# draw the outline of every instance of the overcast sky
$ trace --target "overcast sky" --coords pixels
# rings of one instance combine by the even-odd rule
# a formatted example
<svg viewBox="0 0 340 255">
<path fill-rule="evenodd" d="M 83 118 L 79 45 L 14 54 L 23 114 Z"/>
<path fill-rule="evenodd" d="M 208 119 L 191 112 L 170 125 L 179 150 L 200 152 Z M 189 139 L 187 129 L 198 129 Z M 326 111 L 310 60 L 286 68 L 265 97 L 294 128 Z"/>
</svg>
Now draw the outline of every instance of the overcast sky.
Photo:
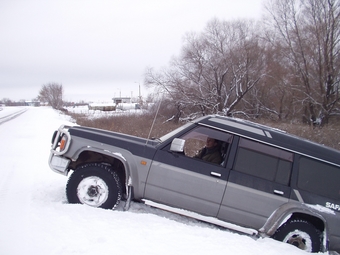
<svg viewBox="0 0 340 255">
<path fill-rule="evenodd" d="M 37 96 L 42 85 L 54 82 L 64 85 L 64 99 L 68 101 L 110 101 L 112 97 L 125 96 L 138 96 L 139 84 L 141 85 L 141 92 L 144 97 L 146 93 L 143 85 L 144 73 L 147 67 L 151 67 L 157 70 L 168 65 L 172 56 L 178 56 L 181 50 L 183 37 L 188 31 L 201 32 L 209 21 L 215 17 L 224 20 L 231 20 L 239 18 L 250 18 L 259 19 L 262 12 L 262 0 L 77 0 L 0 0 L 0 99 L 7 98 L 14 100 L 31 100 Z"/>
</svg>

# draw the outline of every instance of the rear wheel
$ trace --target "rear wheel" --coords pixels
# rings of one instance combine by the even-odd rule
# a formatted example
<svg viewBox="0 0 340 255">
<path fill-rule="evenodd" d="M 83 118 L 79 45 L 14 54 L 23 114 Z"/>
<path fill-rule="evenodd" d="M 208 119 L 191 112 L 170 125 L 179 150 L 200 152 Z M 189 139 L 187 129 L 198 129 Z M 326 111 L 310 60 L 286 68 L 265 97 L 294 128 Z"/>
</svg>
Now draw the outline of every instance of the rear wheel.
<svg viewBox="0 0 340 255">
<path fill-rule="evenodd" d="M 320 252 L 322 247 L 322 240 L 320 231 L 314 227 L 315 226 L 307 221 L 299 219 L 288 221 L 288 222 L 281 226 L 272 237 L 276 240 L 293 245 L 299 248 L 308 252 Z"/>
<path fill-rule="evenodd" d="M 66 193 L 69 203 L 80 203 L 95 207 L 98 207 L 106 209 L 111 209 L 117 206 L 121 199 L 122 190 L 121 183 L 118 176 L 116 172 L 106 165 L 97 163 L 92 163 L 80 167 L 76 169 L 69 179 L 66 188 Z"/>
</svg>

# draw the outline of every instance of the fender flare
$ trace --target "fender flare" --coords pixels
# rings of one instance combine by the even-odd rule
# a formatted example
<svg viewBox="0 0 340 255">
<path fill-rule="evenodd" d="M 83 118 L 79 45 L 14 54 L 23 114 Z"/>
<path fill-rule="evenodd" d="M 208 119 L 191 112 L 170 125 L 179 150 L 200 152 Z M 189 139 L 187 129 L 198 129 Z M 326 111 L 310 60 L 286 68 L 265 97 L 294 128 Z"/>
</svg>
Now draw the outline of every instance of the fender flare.
<svg viewBox="0 0 340 255">
<path fill-rule="evenodd" d="M 281 226 L 285 223 L 291 218 L 293 214 L 300 213 L 298 214 L 303 214 L 314 217 L 322 221 L 324 225 L 324 236 L 327 241 L 328 239 L 328 225 L 326 219 L 318 212 L 311 207 L 305 204 L 295 203 L 290 202 L 282 205 L 272 213 L 263 226 L 259 230 L 259 235 L 265 237 L 269 237 L 273 235 L 277 230 Z"/>
<path fill-rule="evenodd" d="M 107 156 L 119 160 L 123 165 L 125 173 L 126 179 L 124 184 L 126 189 L 127 197 L 126 206 L 125 204 L 124 210 L 128 210 L 131 201 L 133 196 L 132 197 L 133 187 L 133 182 L 138 182 L 138 174 L 132 175 L 137 172 L 137 167 L 133 159 L 133 155 L 131 153 L 120 148 L 116 151 L 117 152 L 106 149 L 100 148 L 93 146 L 87 146 L 79 149 L 75 153 L 72 158 L 72 161 L 77 161 L 81 153 L 86 152 L 86 151 L 93 152 Z M 135 171 L 132 170 L 135 169 Z"/>
</svg>

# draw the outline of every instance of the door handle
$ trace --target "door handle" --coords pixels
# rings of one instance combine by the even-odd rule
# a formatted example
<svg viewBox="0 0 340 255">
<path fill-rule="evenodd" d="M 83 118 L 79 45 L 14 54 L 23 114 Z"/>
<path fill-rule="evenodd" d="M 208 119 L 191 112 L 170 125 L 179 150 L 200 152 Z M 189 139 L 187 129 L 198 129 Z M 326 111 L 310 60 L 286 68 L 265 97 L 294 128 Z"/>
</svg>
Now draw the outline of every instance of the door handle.
<svg viewBox="0 0 340 255">
<path fill-rule="evenodd" d="M 221 177 L 221 174 L 220 173 L 212 172 L 211 171 L 211 175 L 217 177 Z"/>
<path fill-rule="evenodd" d="M 284 194 L 284 192 L 279 190 L 274 190 L 274 194 L 275 194 L 283 196 Z"/>
</svg>

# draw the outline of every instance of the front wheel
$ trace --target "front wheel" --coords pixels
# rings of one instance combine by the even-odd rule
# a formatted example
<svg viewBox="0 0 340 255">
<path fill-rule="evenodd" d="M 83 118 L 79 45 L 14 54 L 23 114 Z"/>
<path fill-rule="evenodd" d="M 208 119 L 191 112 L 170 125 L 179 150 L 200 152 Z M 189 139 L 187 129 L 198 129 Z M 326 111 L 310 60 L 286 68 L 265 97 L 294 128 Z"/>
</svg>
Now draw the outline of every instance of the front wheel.
<svg viewBox="0 0 340 255">
<path fill-rule="evenodd" d="M 322 247 L 322 239 L 320 231 L 314 227 L 315 226 L 307 221 L 299 219 L 288 221 L 288 222 L 281 226 L 272 237 L 273 239 L 296 246 L 297 247 L 308 252 L 320 252 Z"/>
<path fill-rule="evenodd" d="M 122 190 L 121 183 L 117 174 L 109 166 L 102 164 L 96 163 L 92 163 L 80 167 L 76 169 L 69 179 L 66 188 L 66 192 L 67 198 L 69 203 L 80 203 L 95 207 L 98 207 L 106 209 L 111 209 L 117 206 L 121 199 Z"/>
</svg>

